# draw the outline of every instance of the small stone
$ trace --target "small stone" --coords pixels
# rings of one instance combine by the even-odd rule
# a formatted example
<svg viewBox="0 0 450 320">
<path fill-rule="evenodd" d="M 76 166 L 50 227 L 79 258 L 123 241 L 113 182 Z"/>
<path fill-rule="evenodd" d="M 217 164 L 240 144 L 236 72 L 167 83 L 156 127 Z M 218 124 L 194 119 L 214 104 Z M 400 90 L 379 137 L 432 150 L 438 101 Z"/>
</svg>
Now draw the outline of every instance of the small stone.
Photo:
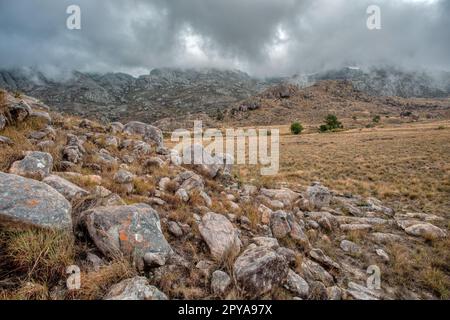
<svg viewBox="0 0 450 320">
<path fill-rule="evenodd" d="M 175 222 L 174 221 L 170 221 L 168 225 L 168 229 L 170 233 L 174 236 L 178 238 L 183 236 L 183 232 L 179 225 Z"/>
<path fill-rule="evenodd" d="M 300 276 L 290 269 L 289 270 L 285 286 L 286 288 L 295 294 L 304 299 L 307 299 L 309 295 L 309 286 L 307 282 Z"/>
<path fill-rule="evenodd" d="M 223 271 L 217 270 L 212 274 L 211 287 L 211 289 L 214 294 L 218 295 L 222 295 L 224 294 L 231 283 L 231 279 L 229 275 Z"/>
</svg>

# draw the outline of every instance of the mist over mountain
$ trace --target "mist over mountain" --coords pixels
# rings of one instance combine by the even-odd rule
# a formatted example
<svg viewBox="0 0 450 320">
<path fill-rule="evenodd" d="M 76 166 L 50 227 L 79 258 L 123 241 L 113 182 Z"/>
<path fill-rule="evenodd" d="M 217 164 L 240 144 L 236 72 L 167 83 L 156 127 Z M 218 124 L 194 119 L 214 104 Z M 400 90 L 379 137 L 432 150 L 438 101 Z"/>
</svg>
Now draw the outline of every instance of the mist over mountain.
<svg viewBox="0 0 450 320">
<path fill-rule="evenodd" d="M 241 71 L 209 68 L 195 69 L 167 68 L 154 69 L 146 75 L 136 77 L 123 73 L 84 73 L 76 71 L 59 79 L 51 78 L 36 70 L 24 68 L 0 72 L 0 87 L 13 92 L 21 92 L 36 97 L 62 111 L 67 113 L 93 117 L 105 121 L 141 119 L 151 123 L 163 119 L 203 113 L 210 117 L 215 118 L 232 105 L 255 95 L 272 86 L 283 84 L 294 84 L 300 87 L 307 87 L 324 80 L 350 81 L 356 89 L 373 96 L 396 96 L 406 98 L 445 98 L 450 96 L 450 73 L 446 72 L 433 73 L 422 71 L 406 71 L 391 67 L 367 69 L 353 67 L 345 68 L 305 75 L 294 75 L 290 77 L 266 78 L 254 78 Z"/>
</svg>

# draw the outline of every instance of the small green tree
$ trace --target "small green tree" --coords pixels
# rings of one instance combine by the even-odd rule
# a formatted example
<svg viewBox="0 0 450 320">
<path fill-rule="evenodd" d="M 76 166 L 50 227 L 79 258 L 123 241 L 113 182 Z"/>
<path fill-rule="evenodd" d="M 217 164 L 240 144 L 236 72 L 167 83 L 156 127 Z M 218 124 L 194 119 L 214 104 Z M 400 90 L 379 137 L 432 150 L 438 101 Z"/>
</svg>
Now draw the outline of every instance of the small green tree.
<svg viewBox="0 0 450 320">
<path fill-rule="evenodd" d="M 372 121 L 375 123 L 379 123 L 381 119 L 382 118 L 378 115 L 377 115 L 373 117 Z"/>
<path fill-rule="evenodd" d="M 343 127 L 342 123 L 339 120 L 338 122 L 337 116 L 333 114 L 329 114 L 325 119 L 325 124 L 320 126 L 319 129 L 322 132 L 330 131 L 338 129 L 342 129 Z"/>
<path fill-rule="evenodd" d="M 290 130 L 292 134 L 297 135 L 301 133 L 304 129 L 302 125 L 298 122 L 295 122 L 291 124 Z"/>
</svg>

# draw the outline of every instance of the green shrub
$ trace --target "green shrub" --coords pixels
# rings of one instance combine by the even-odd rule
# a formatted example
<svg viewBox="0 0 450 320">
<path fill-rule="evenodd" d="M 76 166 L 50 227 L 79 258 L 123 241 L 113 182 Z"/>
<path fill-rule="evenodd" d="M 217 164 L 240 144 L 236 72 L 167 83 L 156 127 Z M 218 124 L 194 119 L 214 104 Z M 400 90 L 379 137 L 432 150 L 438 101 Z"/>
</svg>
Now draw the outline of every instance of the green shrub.
<svg viewBox="0 0 450 320">
<path fill-rule="evenodd" d="M 290 130 L 292 134 L 297 135 L 301 133 L 304 129 L 302 125 L 298 122 L 295 122 L 291 124 Z"/>
<path fill-rule="evenodd" d="M 372 121 L 375 123 L 379 123 L 381 119 L 382 118 L 378 115 L 374 116 Z"/>
<path fill-rule="evenodd" d="M 342 129 L 343 127 L 342 123 L 337 119 L 336 115 L 332 114 L 329 114 L 325 119 L 325 124 L 320 126 L 319 128 L 320 132 L 333 131 L 338 129 Z"/>
</svg>

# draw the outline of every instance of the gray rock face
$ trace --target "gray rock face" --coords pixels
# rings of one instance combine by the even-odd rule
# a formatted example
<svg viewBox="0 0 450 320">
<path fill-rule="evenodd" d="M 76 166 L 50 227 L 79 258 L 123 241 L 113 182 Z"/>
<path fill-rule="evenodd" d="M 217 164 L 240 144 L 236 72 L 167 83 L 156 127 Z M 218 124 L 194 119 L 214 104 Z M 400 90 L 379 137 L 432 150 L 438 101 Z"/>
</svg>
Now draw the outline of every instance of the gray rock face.
<svg viewBox="0 0 450 320">
<path fill-rule="evenodd" d="M 318 183 L 315 184 L 307 188 L 306 195 L 311 204 L 317 209 L 319 210 L 323 207 L 327 207 L 330 205 L 331 197 L 331 193 L 328 188 L 327 188 L 323 186 Z"/>
<path fill-rule="evenodd" d="M 114 176 L 114 181 L 120 184 L 125 184 L 133 182 L 134 176 L 132 173 L 126 170 L 122 169 L 120 169 Z"/>
<path fill-rule="evenodd" d="M 71 210 L 71 204 L 60 194 L 54 189 L 44 183 L 10 174 L 0 173 L 0 224 L 10 223 L 18 226 L 27 225 L 56 229 L 68 229 L 72 228 Z"/>
<path fill-rule="evenodd" d="M 52 175 L 44 178 L 43 182 L 51 186 L 66 198 L 67 200 L 72 201 L 89 194 L 89 192 L 66 180 L 56 175 Z"/>
<path fill-rule="evenodd" d="M 322 267 L 319 264 L 312 261 L 308 259 L 304 259 L 302 263 L 302 268 L 303 274 L 308 281 L 319 281 L 326 285 L 326 286 L 330 286 L 334 285 L 334 280 L 332 276 Z"/>
<path fill-rule="evenodd" d="M 124 280 L 121 282 L 113 286 L 108 293 L 104 298 L 104 300 L 168 300 L 167 296 L 155 287 L 149 284 L 147 278 L 143 277 L 135 277 L 133 278 Z"/>
<path fill-rule="evenodd" d="M 210 212 L 203 216 L 201 224 L 199 226 L 199 230 L 201 235 L 207 244 L 214 258 L 220 261 L 228 254 L 235 255 L 239 253 L 241 246 L 241 242 L 238 235 L 238 230 L 233 225 L 225 216 Z"/>
<path fill-rule="evenodd" d="M 158 213 L 151 206 L 144 204 L 135 204 L 137 205 L 105 207 L 94 208 L 83 213 L 81 219 L 94 243 L 103 254 L 110 257 L 121 255 L 133 262 L 139 269 L 143 268 L 144 262 L 143 258 L 146 253 L 153 253 L 161 255 L 164 259 L 168 258 L 172 251 L 162 232 Z"/>
<path fill-rule="evenodd" d="M 229 275 L 223 271 L 217 270 L 212 274 L 211 285 L 211 289 L 213 293 L 217 295 L 221 295 L 224 294 L 231 283 L 231 279 Z"/>
<path fill-rule="evenodd" d="M 240 289 L 244 291 L 248 294 L 254 297 L 259 297 L 268 292 L 273 288 L 280 285 L 285 281 L 288 274 L 288 264 L 286 259 L 268 247 L 254 247 L 246 250 L 236 259 L 234 266 L 234 276 Z"/>
<path fill-rule="evenodd" d="M 126 124 L 123 129 L 123 132 L 130 134 L 134 134 L 142 136 L 143 140 L 147 142 L 151 142 L 155 143 L 159 147 L 163 147 L 163 138 L 162 131 L 158 128 L 154 126 L 144 123 L 136 121 L 133 121 Z"/>
<path fill-rule="evenodd" d="M 291 230 L 291 228 L 288 221 L 287 214 L 286 212 L 280 210 L 273 213 L 272 213 L 270 221 L 272 233 L 275 238 L 280 239 L 284 238 L 288 235 Z"/>
<path fill-rule="evenodd" d="M 307 282 L 300 276 L 290 269 L 289 270 L 285 286 L 286 288 L 298 296 L 304 299 L 308 298 L 309 292 L 309 286 Z"/>
<path fill-rule="evenodd" d="M 48 153 L 33 151 L 29 151 L 31 152 L 27 152 L 24 159 L 13 163 L 9 171 L 10 173 L 22 176 L 29 178 L 40 180 L 50 175 L 53 165 L 53 160 L 52 156 Z"/>
</svg>

